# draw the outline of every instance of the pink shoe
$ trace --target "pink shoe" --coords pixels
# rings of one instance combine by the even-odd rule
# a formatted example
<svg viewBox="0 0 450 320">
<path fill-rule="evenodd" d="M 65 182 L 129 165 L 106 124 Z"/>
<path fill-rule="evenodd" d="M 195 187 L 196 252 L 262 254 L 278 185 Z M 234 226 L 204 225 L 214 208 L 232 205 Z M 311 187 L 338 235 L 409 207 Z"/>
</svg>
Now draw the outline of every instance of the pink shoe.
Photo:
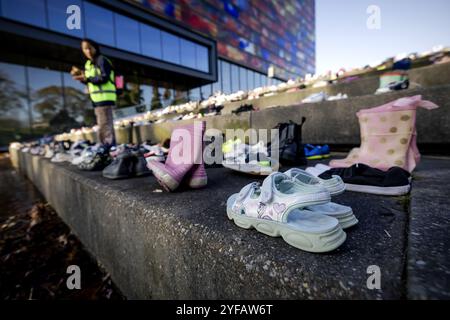
<svg viewBox="0 0 450 320">
<path fill-rule="evenodd" d="M 148 161 L 147 166 L 152 172 L 162 186 L 167 191 L 173 191 L 177 189 L 184 178 L 189 176 L 189 185 L 196 186 L 200 186 L 207 181 L 206 174 L 203 164 L 203 136 L 206 125 L 205 121 L 197 121 L 190 125 L 180 126 L 174 129 L 171 137 L 170 148 L 165 164 L 152 160 Z"/>
<path fill-rule="evenodd" d="M 431 102 L 422 100 L 422 96 L 418 95 L 399 99 L 378 107 L 362 110 L 357 113 L 360 125 L 361 137 L 361 147 L 353 149 L 351 153 L 345 159 L 337 160 L 332 160 L 329 165 L 332 167 L 348 167 L 356 163 L 362 163 L 381 170 L 387 170 L 393 166 L 397 166 L 412 172 L 420 160 L 420 154 L 416 142 L 417 138 L 416 127 L 416 111 L 419 106 L 429 110 L 439 107 Z"/>
<path fill-rule="evenodd" d="M 187 180 L 187 183 L 189 187 L 194 189 L 199 188 L 201 188 L 207 185 L 207 176 L 205 168 L 203 162 L 202 164 L 198 164 L 194 165 L 190 171 L 186 176 Z"/>
</svg>

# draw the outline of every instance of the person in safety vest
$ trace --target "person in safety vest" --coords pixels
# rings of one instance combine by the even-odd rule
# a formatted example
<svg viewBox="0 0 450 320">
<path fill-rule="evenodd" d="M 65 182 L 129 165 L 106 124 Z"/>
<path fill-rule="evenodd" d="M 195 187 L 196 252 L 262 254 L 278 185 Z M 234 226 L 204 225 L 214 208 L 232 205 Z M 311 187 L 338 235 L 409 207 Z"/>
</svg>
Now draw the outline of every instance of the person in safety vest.
<svg viewBox="0 0 450 320">
<path fill-rule="evenodd" d="M 117 96 L 116 91 L 115 78 L 113 66 L 110 60 L 100 53 L 100 49 L 97 43 L 89 39 L 83 39 L 81 43 L 81 49 L 87 60 L 83 71 L 73 66 L 71 72 L 73 79 L 81 82 L 87 85 L 91 101 L 94 107 L 98 128 L 98 137 L 100 142 L 106 147 L 110 147 L 115 145 L 115 137 L 113 119 L 113 109 L 116 104 Z"/>
</svg>

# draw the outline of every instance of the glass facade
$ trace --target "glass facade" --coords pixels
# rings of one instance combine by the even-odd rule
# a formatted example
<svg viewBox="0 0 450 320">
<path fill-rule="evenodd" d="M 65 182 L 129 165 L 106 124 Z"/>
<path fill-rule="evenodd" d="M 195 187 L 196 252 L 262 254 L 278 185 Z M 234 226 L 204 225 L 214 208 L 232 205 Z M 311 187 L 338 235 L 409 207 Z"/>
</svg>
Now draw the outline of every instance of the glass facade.
<svg viewBox="0 0 450 320">
<path fill-rule="evenodd" d="M 83 32 L 83 28 L 79 29 L 71 29 L 67 28 L 67 8 L 72 5 L 82 7 L 82 0 L 47 0 L 47 5 L 48 23 L 49 29 L 54 30 L 52 31 L 62 32 L 66 34 L 80 38 L 84 36 Z M 84 23 L 83 19 L 80 24 Z"/>
<path fill-rule="evenodd" d="M 160 30 L 147 25 L 140 23 L 140 27 L 141 49 L 143 54 L 150 57 L 162 60 L 162 47 L 161 32 Z"/>
<path fill-rule="evenodd" d="M 0 145 L 4 145 L 14 140 L 22 140 L 43 135 L 63 132 L 71 129 L 95 124 L 95 117 L 92 105 L 84 85 L 72 79 L 70 73 L 9 63 L 0 62 Z M 123 93 L 118 99 L 118 107 L 127 107 L 132 106 L 137 111 L 142 112 L 188 101 L 188 91 L 182 87 L 176 88 L 169 84 L 130 76 Z M 212 88 L 210 84 L 204 88 L 204 95 L 211 95 L 206 87 Z M 196 88 L 196 97 L 200 100 L 200 89 Z M 117 109 L 119 116 L 121 109 Z"/>
<path fill-rule="evenodd" d="M 275 76 L 284 79 L 294 78 L 315 72 L 315 0 L 209 0 L 197 1 L 175 0 L 134 0 L 150 11 L 172 21 L 176 22 L 216 40 L 219 57 L 246 66 L 261 73 L 266 74 L 270 65 L 275 65 Z"/>
<path fill-rule="evenodd" d="M 80 38 L 85 37 L 91 38 L 101 44 L 182 66 L 206 73 L 210 73 L 210 55 L 208 47 L 188 40 L 174 34 L 167 32 L 117 13 L 105 8 L 87 1 L 75 0 L 0 0 L 0 13 L 2 17 Z M 66 21 L 68 17 L 67 9 L 71 4 L 80 7 L 81 21 L 80 29 L 68 29 Z M 183 54 L 188 56 L 181 58 Z"/>
<path fill-rule="evenodd" d="M 91 102 L 83 84 L 73 80 L 68 71 L 72 63 L 71 57 L 66 60 L 50 59 L 44 55 L 34 56 L 27 52 L 17 55 L 12 49 L 10 53 L 4 50 L 0 64 L 0 145 L 4 145 L 13 140 L 24 140 L 47 133 L 57 133 L 83 126 L 91 126 L 96 122 Z M 5 18 L 78 38 L 90 37 L 102 44 L 179 65 L 191 69 L 208 73 L 214 63 L 208 47 L 129 17 L 84 0 L 0 0 L 0 17 Z M 125 87 L 117 102 L 117 116 L 152 110 L 193 100 L 202 100 L 219 91 L 228 94 L 241 90 L 248 90 L 261 86 L 278 83 L 279 80 L 269 79 L 250 63 L 249 68 L 233 63 L 233 59 L 217 59 L 217 81 L 192 89 L 192 84 L 182 83 L 174 85 L 168 77 L 159 77 L 166 82 L 153 80 L 150 73 L 130 69 L 124 74 Z M 80 29 L 70 29 L 67 25 L 67 15 L 78 7 L 82 16 Z M 119 60 L 122 64 L 128 62 Z M 72 61 L 75 65 L 80 62 Z"/>
<path fill-rule="evenodd" d="M 234 93 L 240 90 L 248 91 L 262 86 L 272 85 L 276 85 L 283 82 L 274 78 L 270 79 L 267 76 L 250 69 L 233 64 L 219 58 L 218 65 L 218 81 L 211 84 L 212 85 L 207 85 L 191 90 L 190 91 L 190 100 L 200 100 L 200 97 L 207 98 L 211 95 L 219 91 L 226 94 Z"/>
<path fill-rule="evenodd" d="M 128 51 L 136 53 L 141 53 L 140 42 L 139 23 L 134 20 L 119 14 L 114 14 L 114 19 L 116 35 L 117 47 L 121 48 Z"/>
</svg>

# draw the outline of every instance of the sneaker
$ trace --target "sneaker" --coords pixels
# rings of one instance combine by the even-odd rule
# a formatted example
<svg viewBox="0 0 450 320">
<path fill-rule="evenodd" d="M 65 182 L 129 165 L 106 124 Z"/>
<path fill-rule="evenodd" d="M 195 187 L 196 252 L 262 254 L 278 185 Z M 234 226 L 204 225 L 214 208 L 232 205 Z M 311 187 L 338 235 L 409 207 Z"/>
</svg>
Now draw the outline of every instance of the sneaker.
<svg viewBox="0 0 450 320">
<path fill-rule="evenodd" d="M 323 179 L 329 179 L 335 175 L 340 176 L 346 185 L 346 190 L 350 191 L 367 193 L 381 195 L 398 196 L 408 194 L 411 188 L 410 181 L 411 176 L 409 172 L 399 167 L 391 167 L 388 171 L 384 171 L 362 164 L 355 164 L 348 168 L 334 168 L 322 173 L 319 177 Z"/>
<path fill-rule="evenodd" d="M 225 159 L 222 163 L 223 167 L 236 171 L 248 174 L 266 176 L 278 171 L 279 169 L 279 164 L 276 160 L 272 159 L 265 155 L 255 154 L 243 154 L 235 158 L 231 158 Z"/>
<path fill-rule="evenodd" d="M 324 101 L 327 99 L 327 95 L 322 91 L 321 92 L 313 94 L 312 94 L 306 98 L 302 100 L 302 103 L 316 103 Z"/>
<path fill-rule="evenodd" d="M 339 100 L 348 99 L 348 95 L 346 94 L 338 93 L 337 95 L 333 96 L 329 96 L 327 99 L 327 101 L 335 101 Z"/>
<path fill-rule="evenodd" d="M 227 159 L 233 159 L 241 156 L 245 154 L 257 154 L 268 155 L 267 148 L 264 144 L 263 140 L 253 145 L 249 145 L 242 143 L 238 143 L 236 142 L 241 140 L 237 139 L 231 146 L 228 146 L 224 148 L 224 144 L 222 147 L 222 151 L 227 149 L 227 152 L 223 152 L 224 154 L 224 158 Z"/>
<path fill-rule="evenodd" d="M 110 164 L 103 169 L 102 174 L 105 178 L 112 179 L 119 179 L 128 178 L 133 175 L 133 169 L 135 158 L 129 149 L 119 154 L 114 158 Z"/>
<path fill-rule="evenodd" d="M 51 157 L 51 162 L 58 163 L 66 162 L 70 162 L 72 161 L 72 157 L 69 153 L 63 152 L 59 152 L 54 155 L 52 159 Z"/>
<path fill-rule="evenodd" d="M 78 168 L 85 171 L 95 171 L 102 170 L 111 163 L 112 160 L 107 149 L 103 147 L 100 147 L 94 150 L 90 150 L 87 154 L 85 158 L 82 162 L 78 164 Z"/>
<path fill-rule="evenodd" d="M 320 145 L 315 146 L 310 144 L 306 144 L 304 148 L 305 152 L 305 155 L 308 160 L 312 160 L 328 158 L 330 157 L 330 152 L 329 147 L 328 145 L 318 146 Z"/>
<path fill-rule="evenodd" d="M 256 111 L 256 109 L 252 106 L 254 105 L 249 104 L 245 104 L 238 107 L 238 108 L 232 111 L 232 113 L 237 115 L 243 112 Z"/>
</svg>

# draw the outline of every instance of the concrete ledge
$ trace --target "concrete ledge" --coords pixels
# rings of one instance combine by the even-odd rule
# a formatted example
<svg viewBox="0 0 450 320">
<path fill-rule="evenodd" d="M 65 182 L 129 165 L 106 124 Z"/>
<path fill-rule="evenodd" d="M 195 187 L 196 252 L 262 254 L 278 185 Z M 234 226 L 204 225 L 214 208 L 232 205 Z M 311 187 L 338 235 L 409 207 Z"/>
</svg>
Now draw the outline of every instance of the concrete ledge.
<svg viewBox="0 0 450 320">
<path fill-rule="evenodd" d="M 278 123 L 289 119 L 300 123 L 302 116 L 307 118 L 303 131 L 304 141 L 315 144 L 360 144 L 360 131 L 356 112 L 361 109 L 375 107 L 403 97 L 421 94 L 423 98 L 432 101 L 441 107 L 430 111 L 419 109 L 417 119 L 418 143 L 448 143 L 450 139 L 450 85 L 425 89 L 408 90 L 378 95 L 371 95 L 356 97 L 347 100 L 327 101 L 320 103 L 297 105 L 267 109 L 257 112 L 252 112 L 251 124 L 252 128 L 272 128 Z"/>
<path fill-rule="evenodd" d="M 316 144 L 359 145 L 360 141 L 359 124 L 355 113 L 361 109 L 378 106 L 402 97 L 411 96 L 421 94 L 425 99 L 435 102 L 441 108 L 430 111 L 419 109 L 417 118 L 418 138 L 419 144 L 439 144 L 444 145 L 450 143 L 450 85 L 427 88 L 413 89 L 378 95 L 366 95 L 338 101 L 327 101 L 319 103 L 296 105 L 292 104 L 288 106 L 264 109 L 257 112 L 247 112 L 237 115 L 229 114 L 203 118 L 207 124 L 207 128 L 215 128 L 223 132 L 227 129 L 241 128 L 270 129 L 280 122 L 291 120 L 299 122 L 304 115 L 307 119 L 303 132 L 304 142 Z M 191 123 L 195 120 L 182 120 L 178 121 L 167 121 L 163 123 L 140 126 L 134 128 L 133 138 L 134 142 L 141 142 L 148 139 L 154 142 L 161 142 L 169 138 L 172 131 L 176 126 Z M 119 144 L 129 142 L 130 129 L 125 128 L 116 131 Z"/>
<path fill-rule="evenodd" d="M 67 164 L 54 164 L 43 158 L 18 152 L 20 170 L 32 181 L 87 248 L 110 273 L 114 281 L 128 298 L 181 299 L 275 299 L 280 298 L 303 299 L 372 299 L 377 298 L 396 299 L 404 296 L 405 233 L 407 222 L 406 208 L 402 199 L 347 193 L 334 200 L 352 207 L 360 222 L 359 226 L 349 231 L 346 243 L 335 252 L 328 254 L 312 254 L 300 251 L 288 245 L 280 238 L 271 238 L 252 230 L 244 230 L 237 227 L 226 218 L 225 204 L 226 198 L 254 179 L 223 169 L 208 169 L 209 186 L 201 190 L 185 190 L 175 193 L 156 192 L 161 188 L 153 177 L 114 181 L 105 179 L 97 172 L 81 172 Z M 382 290 L 369 290 L 365 284 L 369 275 L 365 272 L 370 265 L 378 265 L 382 271 Z"/>
<path fill-rule="evenodd" d="M 222 112 L 224 114 L 228 114 L 243 104 L 252 104 L 261 110 L 275 106 L 282 106 L 297 105 L 305 98 L 312 94 L 322 91 L 331 96 L 340 93 L 347 94 L 350 99 L 361 96 L 373 95 L 379 86 L 379 76 L 372 76 L 370 77 L 363 77 L 348 83 L 338 83 L 320 88 L 309 88 L 290 93 L 282 93 L 274 96 L 262 97 L 258 99 L 233 102 L 226 104 Z M 423 89 L 450 84 L 450 63 L 444 64 L 434 65 L 413 69 L 409 71 L 409 75 L 411 84 L 411 88 L 415 88 L 419 85 Z"/>
<path fill-rule="evenodd" d="M 408 283 L 408 298 L 415 299 L 450 299 L 450 237 L 448 232 L 450 225 L 450 217 L 449 202 L 450 186 L 448 182 L 450 178 L 450 167 L 448 159 L 437 158 L 433 162 L 433 167 L 426 163 L 421 167 L 425 169 L 415 173 L 415 187 L 412 191 L 410 213 L 410 219 L 408 237 L 408 257 L 407 261 Z"/>
</svg>

